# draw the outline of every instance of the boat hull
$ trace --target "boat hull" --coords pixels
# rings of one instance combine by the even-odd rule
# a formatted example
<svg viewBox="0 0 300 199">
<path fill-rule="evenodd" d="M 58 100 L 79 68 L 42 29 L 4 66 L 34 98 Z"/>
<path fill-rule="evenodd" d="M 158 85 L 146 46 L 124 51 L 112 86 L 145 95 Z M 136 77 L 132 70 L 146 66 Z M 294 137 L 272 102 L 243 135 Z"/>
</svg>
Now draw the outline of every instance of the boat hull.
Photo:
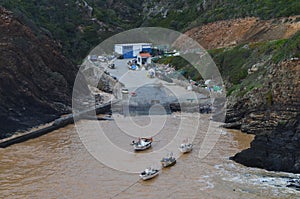
<svg viewBox="0 0 300 199">
<path fill-rule="evenodd" d="M 151 143 L 147 144 L 143 146 L 133 145 L 135 146 L 133 146 L 135 151 L 142 151 L 150 148 L 151 147 Z"/>
<path fill-rule="evenodd" d="M 178 149 L 183 153 L 188 153 L 192 151 L 192 149 Z"/>
</svg>

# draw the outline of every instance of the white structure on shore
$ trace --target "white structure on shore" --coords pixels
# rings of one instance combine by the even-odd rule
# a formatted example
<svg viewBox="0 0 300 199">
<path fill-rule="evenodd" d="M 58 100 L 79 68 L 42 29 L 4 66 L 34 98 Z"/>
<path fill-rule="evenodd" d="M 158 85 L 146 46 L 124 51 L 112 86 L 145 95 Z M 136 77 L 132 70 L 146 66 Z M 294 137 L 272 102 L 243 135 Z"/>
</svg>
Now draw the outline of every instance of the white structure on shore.
<svg viewBox="0 0 300 199">
<path fill-rule="evenodd" d="M 151 64 L 151 57 L 150 53 L 139 53 L 137 57 L 137 64 L 139 64 L 141 66 Z"/>
<path fill-rule="evenodd" d="M 123 56 L 123 58 L 136 58 L 140 52 L 146 52 L 151 53 L 152 44 L 150 43 L 128 43 L 126 44 L 115 44 L 114 48 L 114 52 L 118 54 Z"/>
</svg>

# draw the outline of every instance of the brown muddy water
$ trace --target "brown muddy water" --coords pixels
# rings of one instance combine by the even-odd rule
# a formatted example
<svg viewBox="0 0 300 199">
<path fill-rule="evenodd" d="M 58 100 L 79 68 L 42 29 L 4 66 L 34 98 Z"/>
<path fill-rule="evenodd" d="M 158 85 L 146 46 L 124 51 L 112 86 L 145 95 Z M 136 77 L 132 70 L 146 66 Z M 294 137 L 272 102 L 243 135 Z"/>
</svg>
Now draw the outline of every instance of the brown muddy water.
<svg viewBox="0 0 300 199">
<path fill-rule="evenodd" d="M 278 172 L 269 172 L 261 169 L 247 168 L 228 159 L 242 149 L 248 148 L 253 136 L 236 131 L 229 131 L 216 127 L 220 124 L 212 123 L 213 131 L 219 132 L 219 137 L 214 147 L 207 156 L 199 159 L 199 150 L 209 123 L 209 115 L 202 115 L 200 119 L 198 133 L 193 142 L 195 146 L 193 152 L 179 156 L 177 151 L 173 151 L 178 158 L 176 166 L 162 170 L 158 177 L 148 181 L 141 181 L 137 173 L 130 173 L 117 170 L 109 167 L 99 161 L 88 152 L 81 140 L 83 135 L 79 136 L 74 125 L 70 125 L 41 137 L 8 147 L 0 150 L 0 198 L 152 198 L 240 198 L 299 198 L 299 192 L 286 186 L 291 178 L 300 177 L 294 174 Z M 119 126 L 129 121 L 120 120 L 118 125 L 113 121 L 80 121 L 76 127 L 92 132 L 94 123 L 100 124 L 109 139 L 125 151 L 133 152 L 129 144 L 133 137 L 122 134 Z M 175 115 L 169 115 L 161 132 L 154 136 L 154 142 L 151 150 L 132 156 L 137 158 L 163 147 L 176 135 L 172 133 L 179 128 L 179 117 Z M 140 125 L 149 125 L 149 118 L 141 116 L 132 119 Z M 195 124 L 186 115 L 186 125 L 183 129 L 195 128 Z M 126 159 L 121 161 L 118 166 L 127 164 Z M 91 133 L 87 135 L 93 138 L 95 134 Z M 134 162 L 134 158 L 127 160 Z M 111 153 L 112 159 L 115 154 Z"/>
</svg>

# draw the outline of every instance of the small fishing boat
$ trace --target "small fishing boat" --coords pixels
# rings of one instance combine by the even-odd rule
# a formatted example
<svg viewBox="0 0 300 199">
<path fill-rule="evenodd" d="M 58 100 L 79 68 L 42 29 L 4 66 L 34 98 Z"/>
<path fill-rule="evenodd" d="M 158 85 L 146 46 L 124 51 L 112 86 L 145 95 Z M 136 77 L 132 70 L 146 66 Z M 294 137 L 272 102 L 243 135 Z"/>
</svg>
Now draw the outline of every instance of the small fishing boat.
<svg viewBox="0 0 300 199">
<path fill-rule="evenodd" d="M 145 150 L 151 147 L 152 141 L 153 141 L 152 138 L 139 138 L 139 140 L 137 141 L 132 141 L 132 144 L 135 151 L 140 151 Z"/>
<path fill-rule="evenodd" d="M 130 91 L 126 88 L 122 88 L 121 92 L 124 94 L 128 94 L 129 92 Z"/>
<path fill-rule="evenodd" d="M 192 151 L 193 147 L 194 146 L 190 143 L 184 143 L 180 145 L 179 150 L 183 153 L 187 153 L 191 151 Z"/>
<path fill-rule="evenodd" d="M 163 167 L 168 167 L 172 166 L 176 164 L 176 158 L 172 156 L 174 155 L 172 153 L 166 157 L 162 158 L 161 163 Z"/>
<path fill-rule="evenodd" d="M 159 170 L 158 169 L 148 168 L 146 169 L 139 174 L 141 175 L 139 175 L 142 180 L 148 180 L 152 178 L 153 178 L 159 174 Z"/>
</svg>

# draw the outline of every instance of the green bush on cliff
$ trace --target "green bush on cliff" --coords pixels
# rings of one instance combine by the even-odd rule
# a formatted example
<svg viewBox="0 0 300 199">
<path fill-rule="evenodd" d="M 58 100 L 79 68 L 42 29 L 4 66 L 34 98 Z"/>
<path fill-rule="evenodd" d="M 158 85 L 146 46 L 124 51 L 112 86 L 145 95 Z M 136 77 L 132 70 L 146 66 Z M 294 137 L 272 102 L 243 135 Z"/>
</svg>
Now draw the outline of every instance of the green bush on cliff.
<svg viewBox="0 0 300 199">
<path fill-rule="evenodd" d="M 206 4 L 204 5 L 202 0 L 200 1 L 190 0 L 185 2 L 181 1 L 173 1 L 168 5 L 169 13 L 165 18 L 161 15 L 155 16 L 147 20 L 147 24 L 151 26 L 158 26 L 175 29 L 176 30 L 182 30 L 212 22 L 220 20 L 233 19 L 237 18 L 252 17 L 258 17 L 262 19 L 267 19 L 290 16 L 296 15 L 300 15 L 300 5 L 298 1 L 292 0 L 283 1 L 281 0 L 263 0 L 259 1 L 239 0 L 224 0 L 220 1 L 214 0 L 208 1 L 206 0 Z M 180 22 L 184 22 L 184 24 L 180 24 Z"/>
<path fill-rule="evenodd" d="M 227 79 L 227 77 L 229 81 L 235 85 L 240 83 L 247 75 L 247 68 L 245 67 L 244 66 L 247 61 L 251 55 L 252 50 L 248 48 L 246 48 L 242 45 L 241 45 L 234 48 L 221 51 L 209 51 L 211 54 L 213 59 L 216 63 L 223 77 L 223 78 Z"/>
<path fill-rule="evenodd" d="M 218 67 L 223 78 L 229 87 L 227 89 L 227 95 L 235 93 L 241 97 L 253 89 L 258 88 L 262 86 L 259 76 L 263 77 L 267 67 L 273 63 L 277 63 L 285 59 L 293 57 L 300 57 L 300 30 L 296 35 L 289 39 L 285 39 L 274 41 L 253 43 L 240 45 L 232 48 L 214 49 L 208 51 Z M 180 57 L 166 57 L 158 60 L 159 63 L 170 64 L 180 71 L 186 78 L 190 78 L 198 82 L 201 78 L 201 74 L 185 60 Z M 259 64 L 258 71 L 248 76 L 248 70 L 255 64 Z"/>
<path fill-rule="evenodd" d="M 287 40 L 283 40 L 283 42 L 280 49 L 278 49 L 278 50 L 273 57 L 273 61 L 277 63 L 285 59 L 288 59 L 294 57 L 300 58 L 300 31 L 298 31 L 293 37 Z"/>
</svg>

